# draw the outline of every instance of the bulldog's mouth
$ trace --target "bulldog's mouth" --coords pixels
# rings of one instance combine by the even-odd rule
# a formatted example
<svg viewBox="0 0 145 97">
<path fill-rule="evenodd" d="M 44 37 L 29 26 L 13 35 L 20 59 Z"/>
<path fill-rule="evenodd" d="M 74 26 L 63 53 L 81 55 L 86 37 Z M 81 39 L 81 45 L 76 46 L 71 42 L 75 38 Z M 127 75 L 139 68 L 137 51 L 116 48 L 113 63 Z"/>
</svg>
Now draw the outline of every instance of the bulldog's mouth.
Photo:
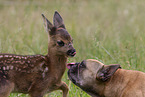
<svg viewBox="0 0 145 97">
<path fill-rule="evenodd" d="M 79 70 L 78 67 L 80 63 L 68 63 L 67 66 L 68 70 L 69 68 L 68 72 L 68 76 L 71 81 L 75 84 L 77 85 L 78 76 L 79 72 L 78 74 Z"/>
</svg>

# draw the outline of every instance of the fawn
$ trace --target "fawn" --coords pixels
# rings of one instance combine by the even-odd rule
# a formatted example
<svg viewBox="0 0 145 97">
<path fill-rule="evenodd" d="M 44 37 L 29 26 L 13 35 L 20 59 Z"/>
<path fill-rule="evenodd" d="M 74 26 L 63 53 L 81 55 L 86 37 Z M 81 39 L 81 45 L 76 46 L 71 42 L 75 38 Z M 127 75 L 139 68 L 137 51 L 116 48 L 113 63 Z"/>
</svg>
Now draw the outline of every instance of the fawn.
<svg viewBox="0 0 145 97">
<path fill-rule="evenodd" d="M 21 93 L 28 94 L 32 97 L 43 97 L 44 94 L 51 92 L 55 90 L 62 90 L 63 92 L 63 97 L 67 97 L 68 89 L 68 87 L 65 82 L 61 81 L 61 79 L 65 71 L 66 67 L 67 57 L 71 56 L 71 57 L 75 56 L 76 52 L 77 51 L 73 48 L 72 39 L 68 32 L 67 31 L 63 22 L 63 20 L 59 13 L 56 11 L 53 18 L 53 24 L 42 14 L 43 19 L 46 30 L 49 34 L 48 53 L 48 54 L 44 56 L 42 55 L 30 55 L 26 56 L 10 54 L 0 54 L 0 97 L 8 97 L 11 92 Z"/>
</svg>

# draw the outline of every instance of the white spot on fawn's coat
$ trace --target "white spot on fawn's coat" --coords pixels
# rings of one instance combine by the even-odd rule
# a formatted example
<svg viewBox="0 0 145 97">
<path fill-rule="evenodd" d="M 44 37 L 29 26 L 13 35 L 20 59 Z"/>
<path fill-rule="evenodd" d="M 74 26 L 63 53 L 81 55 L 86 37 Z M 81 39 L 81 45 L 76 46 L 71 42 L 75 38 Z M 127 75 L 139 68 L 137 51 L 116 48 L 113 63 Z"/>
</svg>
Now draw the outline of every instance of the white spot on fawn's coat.
<svg viewBox="0 0 145 97">
<path fill-rule="evenodd" d="M 3 70 L 6 70 L 6 67 L 3 67 Z"/>
<path fill-rule="evenodd" d="M 0 57 L 1 58 L 4 56 L 2 55 Z"/>
<path fill-rule="evenodd" d="M 11 71 L 14 67 L 12 66 L 10 66 Z"/>
<path fill-rule="evenodd" d="M 4 55 L 4 57 L 9 57 L 9 55 Z"/>
</svg>

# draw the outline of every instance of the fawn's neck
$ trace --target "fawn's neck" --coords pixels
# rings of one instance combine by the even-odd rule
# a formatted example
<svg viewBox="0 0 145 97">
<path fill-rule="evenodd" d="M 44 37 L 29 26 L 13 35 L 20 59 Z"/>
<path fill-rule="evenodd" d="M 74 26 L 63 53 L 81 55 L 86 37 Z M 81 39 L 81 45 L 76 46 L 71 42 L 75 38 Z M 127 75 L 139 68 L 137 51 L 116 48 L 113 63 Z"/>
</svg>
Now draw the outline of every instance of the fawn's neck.
<svg viewBox="0 0 145 97">
<path fill-rule="evenodd" d="M 64 73 L 66 68 L 67 58 L 66 56 L 62 56 L 54 54 L 53 51 L 49 51 L 48 53 L 48 57 L 51 64 L 50 68 L 52 71 L 54 73 L 58 75 L 60 75 L 61 78 Z"/>
</svg>

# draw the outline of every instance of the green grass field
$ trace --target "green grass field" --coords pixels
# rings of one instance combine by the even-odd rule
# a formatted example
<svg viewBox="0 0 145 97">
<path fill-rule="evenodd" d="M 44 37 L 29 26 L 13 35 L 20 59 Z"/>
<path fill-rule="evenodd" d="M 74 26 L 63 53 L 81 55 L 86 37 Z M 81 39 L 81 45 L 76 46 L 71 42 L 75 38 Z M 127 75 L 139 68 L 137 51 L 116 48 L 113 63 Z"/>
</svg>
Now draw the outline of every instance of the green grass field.
<svg viewBox="0 0 145 97">
<path fill-rule="evenodd" d="M 46 33 L 43 25 L 43 21 L 41 17 L 41 13 L 44 13 L 47 18 L 51 21 L 55 10 L 57 10 L 62 16 L 64 20 L 66 27 L 68 31 L 74 39 L 74 46 L 77 51 L 77 55 L 73 58 L 69 58 L 68 62 L 76 62 L 81 61 L 85 59 L 91 58 L 96 59 L 106 64 L 121 64 L 122 68 L 143 71 L 145 72 L 145 5 L 144 7 L 145 1 L 143 0 L 138 0 L 140 1 L 134 0 L 29 0 L 31 1 L 25 0 L 0 0 L 0 53 L 11 53 L 24 55 L 43 54 L 47 54 L 48 41 L 47 33 Z M 62 80 L 66 82 L 70 88 L 69 93 L 69 97 L 91 97 L 74 85 L 68 80 L 67 74 L 67 70 Z M 46 95 L 45 97 L 61 97 L 62 93 L 60 91 L 56 91 Z M 11 97 L 26 97 L 26 95 L 20 94 L 11 94 Z"/>
</svg>

